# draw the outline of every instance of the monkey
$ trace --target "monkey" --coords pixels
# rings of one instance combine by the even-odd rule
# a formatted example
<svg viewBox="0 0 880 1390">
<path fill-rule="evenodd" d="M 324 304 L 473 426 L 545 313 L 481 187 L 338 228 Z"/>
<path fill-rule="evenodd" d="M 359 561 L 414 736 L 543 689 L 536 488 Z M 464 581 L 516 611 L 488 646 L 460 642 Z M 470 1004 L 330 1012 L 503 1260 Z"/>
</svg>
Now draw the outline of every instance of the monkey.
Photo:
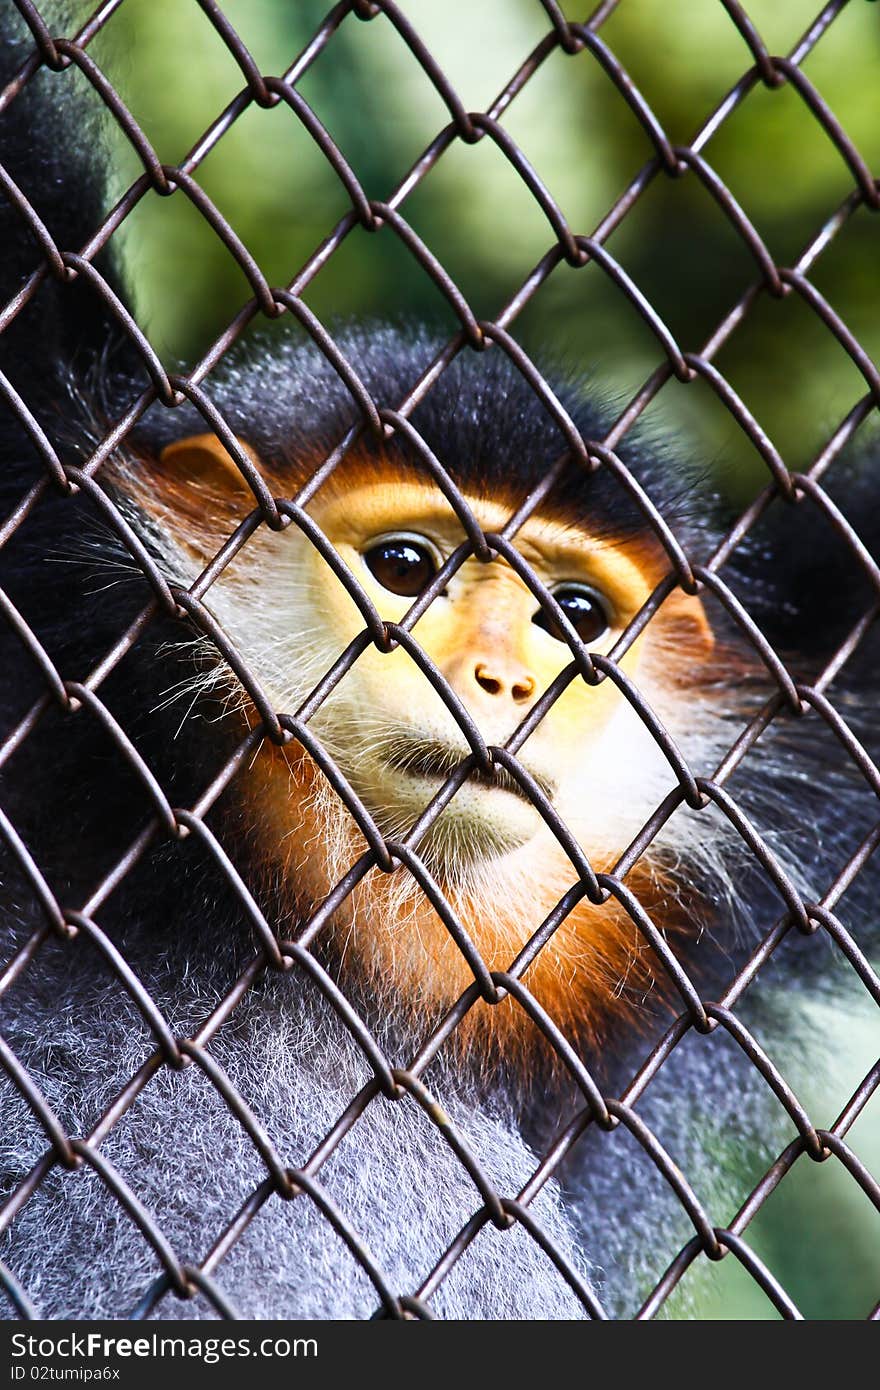
<svg viewBox="0 0 880 1390">
<path fill-rule="evenodd" d="M 804 689 L 870 606 L 877 548 L 868 466 L 841 473 L 840 507 L 860 524 L 861 563 L 819 511 L 768 509 L 767 525 L 723 567 L 730 607 L 709 583 L 667 583 L 672 555 L 710 557 L 724 531 L 706 484 L 669 441 L 627 437 L 617 455 L 596 456 L 611 414 L 592 381 L 546 363 L 553 410 L 502 348 L 457 354 L 407 416 L 396 414 L 445 342 L 427 327 L 373 322 L 338 328 L 330 356 L 281 319 L 225 355 L 195 400 L 151 404 L 90 476 L 83 467 L 151 382 L 144 360 L 80 256 L 71 284 L 49 274 L 1 333 L 3 523 L 40 487 L 22 523 L 2 530 L 3 970 L 0 976 L 0 1284 L 10 1308 L 51 1317 L 326 1317 L 567 1318 L 632 1315 L 695 1229 L 685 1205 L 634 1133 L 605 1110 L 687 1009 L 720 997 L 778 918 L 816 901 L 875 826 L 873 794 L 827 725 L 798 713 L 774 720 L 730 779 L 734 818 L 700 792 L 778 686 L 736 617 L 746 614 Z M 632 1108 L 722 1226 L 795 1131 L 734 1036 L 691 1028 Z M 3 305 L 28 285 L 44 254 L 15 189 L 31 202 L 56 249 L 78 257 L 107 211 L 99 138 L 87 137 L 90 104 L 70 79 L 41 71 L 1 113 Z M 791 932 L 760 969 L 765 995 L 738 998 L 735 1011 L 785 1073 L 801 1047 L 797 1004 L 814 997 L 851 998 L 835 953 L 819 934 Z M 851 739 L 872 753 L 873 628 L 831 686 Z M 869 858 L 835 909 L 865 953 L 876 867 Z M 34 42 L 12 6 L 2 19 L 4 81 L 18 72 Z M 115 305 L 129 302 L 121 272 L 103 251 L 94 264 Z M 46 439 L 73 486 L 45 485 Z M 472 1221 L 476 1230 L 447 1270 L 443 1255 Z M 638 853 L 643 826 L 672 809 Z M 41 1125 L 35 1090 L 59 1128 Z M 737 814 L 770 851 L 762 859 Z"/>
</svg>

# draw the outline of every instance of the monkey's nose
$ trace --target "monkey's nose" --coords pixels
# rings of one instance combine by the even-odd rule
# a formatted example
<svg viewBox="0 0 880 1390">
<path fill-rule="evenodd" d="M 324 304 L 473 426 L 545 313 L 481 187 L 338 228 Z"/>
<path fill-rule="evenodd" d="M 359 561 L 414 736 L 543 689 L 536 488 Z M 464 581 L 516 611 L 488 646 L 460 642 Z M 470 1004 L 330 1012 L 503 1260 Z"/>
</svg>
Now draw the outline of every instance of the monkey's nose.
<svg viewBox="0 0 880 1390">
<path fill-rule="evenodd" d="M 536 684 L 534 677 L 526 671 L 510 671 L 505 669 L 504 663 L 495 662 L 490 664 L 482 661 L 477 663 L 474 669 L 474 677 L 478 685 L 490 695 L 508 695 L 517 703 L 523 703 L 530 699 L 534 692 Z"/>
</svg>

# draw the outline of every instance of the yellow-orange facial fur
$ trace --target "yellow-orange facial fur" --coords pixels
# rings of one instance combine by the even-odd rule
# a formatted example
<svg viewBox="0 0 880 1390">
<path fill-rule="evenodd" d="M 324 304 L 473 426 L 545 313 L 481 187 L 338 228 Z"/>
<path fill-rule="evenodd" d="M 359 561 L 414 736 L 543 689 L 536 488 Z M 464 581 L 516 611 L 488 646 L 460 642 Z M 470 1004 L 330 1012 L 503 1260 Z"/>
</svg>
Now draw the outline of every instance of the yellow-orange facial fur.
<svg viewBox="0 0 880 1390">
<path fill-rule="evenodd" d="M 579 876 L 535 806 L 509 789 L 473 779 L 461 787 L 417 849 L 489 970 L 506 970 Z M 385 835 L 402 840 L 443 783 L 443 774 L 470 752 L 452 714 L 402 646 L 385 654 L 371 644 L 309 722 Z M 592 687 L 576 675 L 517 753 L 521 762 L 540 785 L 598 872 L 609 869 L 675 780 L 649 733 L 610 679 Z M 540 606 L 521 577 L 501 558 L 486 564 L 470 557 L 416 623 L 412 634 L 470 714 L 488 745 L 504 744 L 548 686 L 573 661 L 569 647 L 533 620 Z M 280 535 L 261 528 L 205 598 L 280 711 L 291 713 L 365 625 L 356 605 L 310 542 L 292 525 Z M 381 1002 L 434 1022 L 473 981 L 471 969 L 424 893 L 403 866 L 389 875 L 372 869 L 324 927 L 317 942 L 339 970 L 355 974 Z M 301 744 L 278 748 L 266 743 L 246 775 L 243 792 L 268 878 L 283 884 L 304 923 L 366 847 L 361 833 Z M 583 898 L 539 951 L 522 978 L 536 998 L 569 1034 L 600 1042 L 613 1015 L 635 1010 L 652 985 L 657 963 L 625 911 L 613 899 L 598 908 Z M 315 496 L 308 510 L 385 621 L 400 621 L 414 601 L 382 586 L 364 560 L 372 545 L 391 534 L 424 539 L 441 563 L 464 539 L 461 524 L 435 484 L 373 459 L 350 463 L 347 475 Z M 549 589 L 582 582 L 603 598 L 609 627 L 591 648 L 606 653 L 644 604 L 667 566 L 652 537 L 613 543 L 537 514 L 515 535 L 516 548 Z M 137 498 L 163 529 L 175 528 L 177 552 L 204 563 L 254 504 L 230 458 L 211 436 L 172 445 Z M 663 656 L 674 647 L 696 673 L 711 652 L 712 636 L 700 602 L 675 590 L 619 664 L 674 734 L 681 733 L 680 693 L 663 687 Z M 627 882 L 659 926 L 671 932 L 686 929 L 684 909 L 663 867 L 642 861 Z M 508 1056 L 535 1034 L 523 1011 L 509 1000 L 496 1009 L 478 1003 L 456 1035 L 467 1045 L 484 1032 L 495 1033 Z M 483 531 L 502 530 L 513 509 L 503 500 L 468 498 Z M 274 493 L 285 496 L 282 479 L 263 470 Z"/>
</svg>

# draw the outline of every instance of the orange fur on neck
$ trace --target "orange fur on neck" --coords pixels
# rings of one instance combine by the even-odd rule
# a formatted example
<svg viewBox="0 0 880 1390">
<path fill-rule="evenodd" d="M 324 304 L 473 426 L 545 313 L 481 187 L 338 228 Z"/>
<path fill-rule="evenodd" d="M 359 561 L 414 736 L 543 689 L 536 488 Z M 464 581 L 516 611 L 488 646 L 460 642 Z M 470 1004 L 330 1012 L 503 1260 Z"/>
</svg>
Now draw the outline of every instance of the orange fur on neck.
<svg viewBox="0 0 880 1390">
<path fill-rule="evenodd" d="M 308 923 L 341 876 L 368 848 L 349 814 L 323 786 L 323 776 L 298 743 L 281 750 L 266 743 L 248 775 L 249 810 L 266 880 L 281 885 L 282 907 L 299 919 L 296 935 L 304 937 L 348 992 L 354 984 L 378 1006 L 379 1016 L 395 1019 L 423 1040 L 474 980 L 471 968 L 424 892 L 403 865 L 389 874 L 372 868 L 312 940 Z M 639 1031 L 667 1005 L 671 989 L 661 964 L 626 911 L 613 897 L 599 906 L 583 898 L 575 905 L 520 976 L 524 985 L 572 1043 L 594 1050 L 620 1026 Z M 528 910 L 489 877 L 486 895 L 453 882 L 440 884 L 448 903 L 490 971 L 507 971 L 559 899 L 577 883 L 577 872 L 561 848 L 541 840 L 529 886 Z M 454 1030 L 451 1045 L 488 1064 L 499 1059 L 525 1069 L 541 1043 L 538 1029 L 521 1005 L 510 997 L 494 1007 L 478 999 Z M 684 932 L 683 913 L 662 870 L 643 859 L 627 877 L 627 885 L 665 934 Z M 612 868 L 607 858 L 592 865 L 598 873 Z"/>
</svg>

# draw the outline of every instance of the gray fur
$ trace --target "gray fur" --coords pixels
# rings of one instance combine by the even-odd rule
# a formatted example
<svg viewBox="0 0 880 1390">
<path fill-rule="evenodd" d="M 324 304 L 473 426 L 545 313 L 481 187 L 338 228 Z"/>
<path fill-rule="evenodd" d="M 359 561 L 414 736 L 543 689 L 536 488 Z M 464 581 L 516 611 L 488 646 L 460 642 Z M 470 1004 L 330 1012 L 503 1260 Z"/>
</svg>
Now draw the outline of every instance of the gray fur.
<svg viewBox="0 0 880 1390">
<path fill-rule="evenodd" d="M 206 1077 L 194 1065 L 179 1073 L 164 1067 L 100 1148 L 156 1220 L 182 1262 L 199 1262 L 243 1201 L 267 1174 L 254 1146 Z M 433 1124 L 410 1097 L 394 1104 L 378 1096 L 317 1176 L 371 1252 L 394 1292 L 414 1292 L 457 1231 L 483 1204 L 476 1188 Z M 210 1049 L 257 1115 L 286 1164 L 301 1165 L 369 1077 L 359 1049 L 307 986 L 286 975 L 250 992 Z M 42 1312 L 51 1317 L 118 1317 L 128 1314 L 162 1268 L 148 1245 L 92 1171 L 56 1171 L 17 1218 L 0 1251 Z M 62 961 L 56 951 L 57 988 L 42 1000 L 26 988 L 0 1016 L 4 1034 L 40 1081 L 41 1089 L 72 1134 L 86 1132 L 122 1081 L 133 1074 L 150 1051 L 149 1041 L 118 986 L 86 977 L 72 994 L 61 985 Z M 274 1194 L 219 1270 L 215 1281 L 242 1317 L 367 1318 L 380 1306 L 376 1290 L 308 1195 L 286 1202 Z M 583 1308 L 531 1237 L 518 1227 L 502 1233 L 490 1227 L 481 1232 L 431 1305 L 443 1317 L 564 1318 L 583 1316 Z M 449 1116 L 502 1194 L 515 1195 L 537 1163 L 510 1120 L 446 1086 L 439 1090 Z M 45 1149 L 45 1141 L 8 1082 L 0 1082 L 0 1106 L 7 1120 L 0 1143 L 0 1172 L 7 1188 Z M 534 1214 L 565 1259 L 584 1276 L 585 1263 L 552 1182 L 534 1205 Z M 158 1317 L 216 1316 L 203 1297 L 183 1305 L 171 1294 L 159 1306 Z M 190 1021 L 219 1002 L 191 978 L 184 1002 Z M 180 989 L 168 977 L 155 991 L 172 1016 L 184 1007 Z M 46 1017 L 47 999 L 64 991 L 70 1004 Z M 39 993 L 56 972 L 41 966 Z"/>
</svg>

